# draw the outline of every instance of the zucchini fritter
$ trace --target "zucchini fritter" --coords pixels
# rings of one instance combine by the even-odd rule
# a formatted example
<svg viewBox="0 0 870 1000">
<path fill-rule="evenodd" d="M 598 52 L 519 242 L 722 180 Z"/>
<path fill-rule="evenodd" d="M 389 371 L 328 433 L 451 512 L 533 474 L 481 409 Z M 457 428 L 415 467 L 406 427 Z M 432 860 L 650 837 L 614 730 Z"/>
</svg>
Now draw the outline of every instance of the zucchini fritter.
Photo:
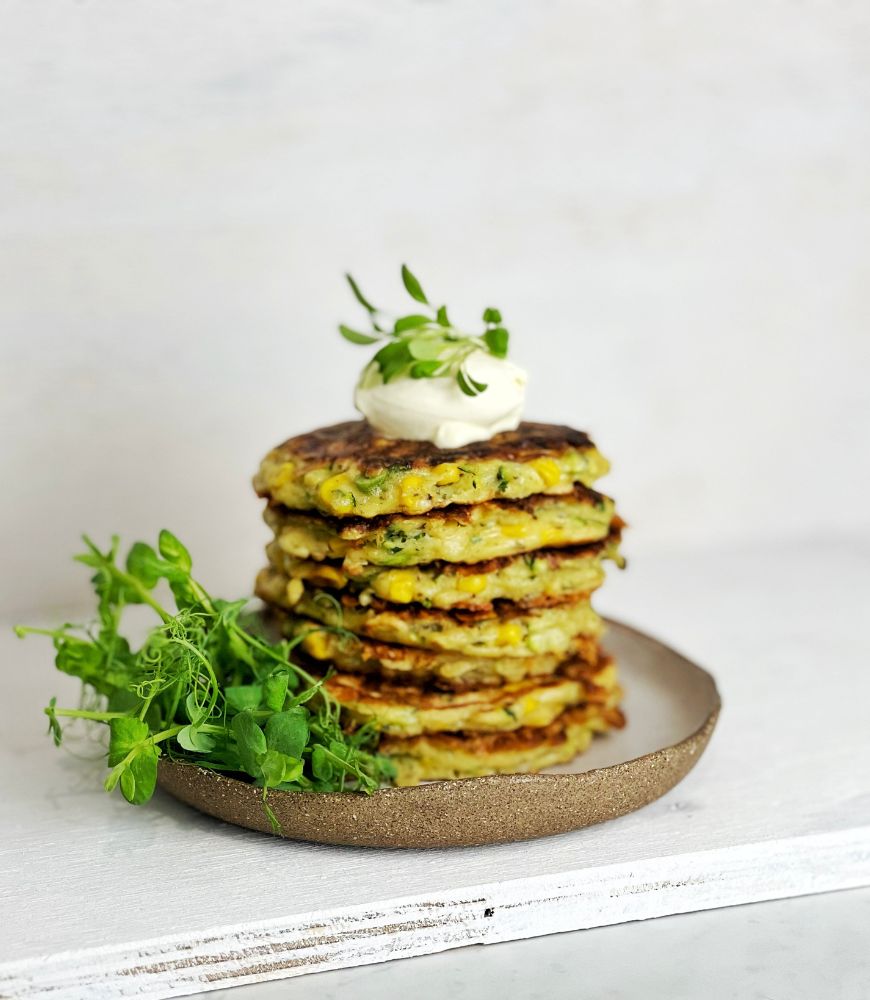
<svg viewBox="0 0 870 1000">
<path fill-rule="evenodd" d="M 575 483 L 591 484 L 608 471 L 608 463 L 585 434 L 564 426 L 525 422 L 518 428 L 457 449 L 439 449 L 430 443 L 383 438 L 363 420 L 334 425 L 289 439 L 266 455 L 253 482 L 258 494 L 294 510 L 318 510 L 329 515 L 369 517 L 390 513 L 418 514 L 453 504 L 475 504 L 495 498 L 520 499 L 536 493 L 569 493 Z"/>
<path fill-rule="evenodd" d="M 463 778 L 498 773 L 529 773 L 569 761 L 588 748 L 595 734 L 624 726 L 625 720 L 619 708 L 590 704 L 568 709 L 546 727 L 525 727 L 510 732 L 482 733 L 467 735 L 442 733 L 405 737 L 385 736 L 380 742 L 379 751 L 391 757 L 397 769 L 396 784 L 407 786 L 430 780 Z"/>
<path fill-rule="evenodd" d="M 480 687 L 496 686 L 533 677 L 544 677 L 552 674 L 568 659 L 579 659 L 594 665 L 598 659 L 598 644 L 595 636 L 574 636 L 563 654 L 545 654 L 522 657 L 505 656 L 487 657 L 423 649 L 386 643 L 354 636 L 337 634 L 322 627 L 312 620 L 285 616 L 279 612 L 283 630 L 289 638 L 303 637 L 299 648 L 319 670 L 332 665 L 340 671 L 378 676 L 402 684 L 428 685 L 450 691 L 465 691 Z"/>
<path fill-rule="evenodd" d="M 358 635 L 385 642 L 486 657 L 512 656 L 517 657 L 551 653 L 564 655 L 575 635 L 599 636 L 602 630 L 602 622 L 585 596 L 553 606 L 525 610 L 511 605 L 500 607 L 498 612 L 461 612 L 389 605 L 379 601 L 362 608 L 348 594 L 341 601 L 321 590 L 312 594 L 305 591 L 296 599 L 294 582 L 271 567 L 267 567 L 257 576 L 256 594 L 269 604 L 288 609 L 332 627 L 343 627 Z"/>
<path fill-rule="evenodd" d="M 477 563 L 544 548 L 572 546 L 600 541 L 609 534 L 614 517 L 614 501 L 585 487 L 576 485 L 570 494 L 562 496 L 539 495 L 515 502 L 494 500 L 471 506 L 455 506 L 416 517 L 388 515 L 371 519 L 357 518 L 339 519 L 290 511 L 281 507 L 267 506 L 264 516 L 283 552 L 300 559 L 341 559 L 343 571 L 352 576 L 362 575 L 368 565 L 399 567 L 443 561 L 453 563 Z"/>
<path fill-rule="evenodd" d="M 350 577 L 338 563 L 302 559 L 286 554 L 275 541 L 266 547 L 272 565 L 290 578 L 301 580 L 306 587 L 323 587 L 355 593 L 360 604 L 365 605 L 375 598 L 399 604 L 415 603 L 434 608 L 491 609 L 494 601 L 510 600 L 523 607 L 542 606 L 567 600 L 579 594 L 590 593 L 604 583 L 603 561 L 607 559 L 623 564 L 618 552 L 619 532 L 612 531 L 606 540 L 584 546 L 574 546 L 503 557 L 476 564 L 438 562 L 402 568 L 367 566 L 356 577 Z"/>
<path fill-rule="evenodd" d="M 385 683 L 379 680 L 351 674 L 335 674 L 327 681 L 326 687 L 355 725 L 373 723 L 386 735 L 409 736 L 440 732 L 505 732 L 526 726 L 537 727 L 548 726 L 564 709 L 592 702 L 615 708 L 620 694 L 613 661 L 605 655 L 596 667 L 583 666 L 581 670 L 569 663 L 555 675 L 544 678 L 531 678 L 497 687 L 450 693 L 425 690 L 418 687 Z"/>
</svg>

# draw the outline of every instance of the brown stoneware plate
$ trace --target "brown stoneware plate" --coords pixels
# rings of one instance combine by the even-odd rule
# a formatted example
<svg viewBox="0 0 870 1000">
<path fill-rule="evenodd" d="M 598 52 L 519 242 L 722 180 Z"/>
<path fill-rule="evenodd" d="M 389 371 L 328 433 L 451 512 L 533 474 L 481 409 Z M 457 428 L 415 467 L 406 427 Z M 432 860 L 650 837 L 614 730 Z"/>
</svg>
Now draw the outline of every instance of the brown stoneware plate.
<svg viewBox="0 0 870 1000">
<path fill-rule="evenodd" d="M 382 789 L 370 796 L 351 793 L 271 793 L 268 799 L 286 838 L 338 845 L 402 848 L 482 845 L 540 837 L 578 829 L 629 813 L 661 797 L 685 777 L 705 750 L 719 715 L 720 698 L 713 678 L 700 667 L 653 638 L 627 626 L 610 621 L 605 645 L 617 658 L 626 695 L 623 705 L 629 723 L 624 730 L 596 738 L 589 750 L 568 765 L 537 774 L 511 774 L 432 782 L 414 787 Z M 174 797 L 203 812 L 233 824 L 266 833 L 272 832 L 262 806 L 261 791 L 247 783 L 190 765 L 161 760 L 158 783 Z"/>
</svg>

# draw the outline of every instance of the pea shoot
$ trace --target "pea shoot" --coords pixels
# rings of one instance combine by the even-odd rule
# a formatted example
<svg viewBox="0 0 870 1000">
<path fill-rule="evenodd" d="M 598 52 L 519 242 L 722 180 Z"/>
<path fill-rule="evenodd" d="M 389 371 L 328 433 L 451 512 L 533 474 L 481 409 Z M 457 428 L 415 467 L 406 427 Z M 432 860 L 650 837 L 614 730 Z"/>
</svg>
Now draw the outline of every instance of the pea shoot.
<svg viewBox="0 0 870 1000">
<path fill-rule="evenodd" d="M 53 630 L 17 626 L 17 635 L 41 634 L 53 640 L 56 668 L 81 680 L 87 692 L 99 696 L 97 708 L 59 708 L 53 698 L 45 710 L 55 745 L 63 740 L 62 720 L 79 719 L 106 724 L 109 730 L 107 792 L 117 787 L 131 804 L 144 804 L 154 794 L 160 756 L 242 776 L 263 788 L 264 807 L 274 827 L 277 823 L 266 799 L 270 789 L 291 792 L 373 791 L 395 774 L 391 761 L 371 751 L 378 734 L 369 726 L 348 734 L 340 725 L 339 706 L 324 687 L 324 679 L 313 676 L 292 660 L 293 649 L 305 636 L 273 642 L 259 626 L 259 618 L 247 610 L 247 600 L 227 601 L 212 597 L 193 576 L 189 550 L 172 534 L 161 530 L 156 548 L 137 541 L 119 565 L 119 538 L 115 537 L 104 552 L 85 535 L 86 551 L 74 558 L 95 572 L 91 580 L 97 601 L 97 616 L 93 625 L 65 625 Z M 121 631 L 122 613 L 127 605 L 147 605 L 158 619 L 136 651 Z M 175 608 L 164 607 L 157 587 L 165 580 Z"/>
<path fill-rule="evenodd" d="M 406 265 L 402 265 L 401 273 L 403 284 L 410 297 L 427 311 L 410 313 L 389 321 L 384 311 L 372 305 L 350 273 L 345 276 L 353 295 L 369 316 L 370 330 L 365 333 L 340 323 L 338 332 L 350 342 L 361 346 L 384 342 L 370 363 L 378 368 L 384 384 L 402 375 L 416 379 L 444 377 L 454 377 L 462 392 L 474 397 L 487 389 L 487 385 L 474 379 L 467 369 L 467 360 L 474 352 L 482 350 L 501 360 L 508 355 L 509 332 L 502 324 L 502 316 L 498 308 L 486 308 L 482 315 L 485 330 L 479 335 L 465 334 L 456 329 L 449 320 L 446 306 L 435 307 L 429 301 L 419 281 Z"/>
</svg>

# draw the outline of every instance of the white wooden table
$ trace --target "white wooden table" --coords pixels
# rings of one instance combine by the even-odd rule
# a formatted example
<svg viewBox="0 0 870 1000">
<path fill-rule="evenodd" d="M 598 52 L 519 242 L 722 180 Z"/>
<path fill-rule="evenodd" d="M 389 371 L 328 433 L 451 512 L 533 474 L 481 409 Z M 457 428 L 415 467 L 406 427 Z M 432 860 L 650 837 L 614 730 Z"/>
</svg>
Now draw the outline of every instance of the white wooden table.
<svg viewBox="0 0 870 1000">
<path fill-rule="evenodd" d="M 507 997 L 525 1000 L 699 1000 L 781 1000 L 866 1000 L 870 992 L 870 953 L 867 928 L 870 924 L 870 887 L 704 911 L 486 946 L 474 946 L 404 961 L 333 971 L 322 975 L 232 988 L 220 994 L 221 1000 L 370 1000 L 411 996 L 417 1000 L 503 1000 Z"/>
<path fill-rule="evenodd" d="M 532 843 L 464 850 L 386 853 L 286 843 L 216 823 L 163 797 L 139 811 L 99 790 L 102 764 L 57 753 L 42 733 L 41 706 L 51 693 L 74 695 L 74 686 L 53 675 L 49 650 L 34 639 L 22 644 L 3 633 L 7 706 L 2 737 L 3 808 L 0 997 L 165 997 L 444 950 L 747 902 L 870 884 L 870 752 L 867 614 L 870 598 L 870 545 L 866 542 L 817 540 L 797 545 L 637 559 L 628 573 L 612 578 L 600 602 L 601 609 L 656 633 L 714 672 L 725 700 L 722 719 L 706 756 L 682 785 L 645 810 L 594 829 Z"/>
</svg>

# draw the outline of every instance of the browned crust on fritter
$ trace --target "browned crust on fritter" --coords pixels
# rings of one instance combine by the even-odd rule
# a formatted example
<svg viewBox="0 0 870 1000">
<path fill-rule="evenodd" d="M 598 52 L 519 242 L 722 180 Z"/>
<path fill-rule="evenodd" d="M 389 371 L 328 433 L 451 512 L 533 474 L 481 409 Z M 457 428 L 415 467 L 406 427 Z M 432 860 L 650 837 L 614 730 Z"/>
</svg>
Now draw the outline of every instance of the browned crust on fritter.
<svg viewBox="0 0 870 1000">
<path fill-rule="evenodd" d="M 544 423 L 522 422 L 516 430 L 502 432 L 489 439 L 453 449 L 440 449 L 431 443 L 385 438 L 376 433 L 365 420 L 340 423 L 291 438 L 273 450 L 289 459 L 309 467 L 358 463 L 364 475 L 374 475 L 388 467 L 425 468 L 447 462 L 498 460 L 524 462 L 540 457 L 558 455 L 569 449 L 586 450 L 595 447 L 586 433 L 564 426 Z"/>
<path fill-rule="evenodd" d="M 395 522 L 424 518 L 428 521 L 439 519 L 463 523 L 471 522 L 473 510 L 495 510 L 502 508 L 534 514 L 541 506 L 573 500 L 581 505 L 596 506 L 609 498 L 577 482 L 571 491 L 560 494 L 533 494 L 528 497 L 514 500 L 494 499 L 477 504 L 461 505 L 457 504 L 441 508 L 435 508 L 418 515 L 395 512 L 382 514 L 367 518 L 352 516 L 336 517 L 311 511 L 300 512 L 270 501 L 266 509 L 279 519 L 289 517 L 296 519 L 305 518 L 326 523 L 337 536 L 350 540 L 361 537 L 368 533 L 388 527 Z"/>
<path fill-rule="evenodd" d="M 412 675 L 420 678 L 420 684 L 447 691 L 461 691 L 482 686 L 478 680 L 462 677 L 446 677 L 438 673 L 436 663 L 474 659 L 463 654 L 444 652 L 436 652 L 416 647 L 407 647 L 358 636 L 347 636 L 345 640 L 359 647 L 360 657 L 359 673 L 381 677 L 386 679 L 399 678 L 404 682 L 410 672 L 404 667 L 390 667 L 392 663 L 413 663 Z M 602 655 L 598 638 L 586 635 L 575 635 L 560 663 L 568 660 L 581 661 L 595 669 Z M 263 610 L 266 620 L 272 622 L 277 629 L 283 632 L 293 617 L 284 610 L 268 606 Z M 300 647 L 294 652 L 314 674 L 324 672 L 324 662 L 308 655 Z M 491 668 L 490 660 L 482 660 L 481 669 Z M 504 682 L 499 680 L 484 686 L 499 687 Z"/>
<path fill-rule="evenodd" d="M 544 548 L 525 553 L 512 554 L 476 563 L 456 563 L 443 560 L 434 560 L 424 565 L 436 576 L 448 572 L 454 576 L 489 574 L 494 573 L 511 563 L 520 560 L 532 558 L 551 569 L 556 569 L 564 562 L 580 557 L 593 557 L 603 552 L 607 546 L 620 543 L 625 523 L 620 517 L 614 516 L 608 536 L 603 539 L 588 543 L 555 548 Z M 333 566 L 340 571 L 342 564 L 342 559 L 325 559 L 321 564 L 325 566 Z M 348 582 L 359 590 L 367 585 L 364 580 L 352 580 Z M 379 567 L 387 572 L 398 567 Z M 280 564 L 275 567 L 281 569 Z"/>
<path fill-rule="evenodd" d="M 444 707 L 459 708 L 471 705 L 482 706 L 478 694 L 480 689 L 449 693 L 405 685 L 399 685 L 383 682 L 373 682 L 362 675 L 346 674 L 335 674 L 326 684 L 326 689 L 341 703 L 349 701 L 373 707 L 398 704 L 423 710 Z M 542 678 L 527 679 L 516 683 L 511 690 L 511 697 L 535 690 L 560 684 L 562 679 L 555 675 Z M 491 687 L 486 689 L 493 704 L 504 700 L 504 688 Z"/>
<path fill-rule="evenodd" d="M 359 642 L 363 650 L 361 674 L 381 676 L 391 663 L 414 661 L 417 665 L 417 673 L 430 676 L 429 684 L 433 687 L 447 691 L 463 691 L 482 686 L 475 682 L 465 682 L 462 677 L 440 677 L 436 675 L 433 660 L 437 657 L 443 659 L 467 660 L 471 658 L 460 654 L 441 653 L 433 654 L 429 649 L 420 649 L 415 646 L 397 646 L 390 643 L 356 636 L 349 642 Z M 596 668 L 600 655 L 597 638 L 587 635 L 575 635 L 571 640 L 568 656 L 581 660 L 592 669 Z M 314 674 L 323 670 L 323 662 L 307 655 L 302 651 L 301 656 Z M 406 671 L 400 669 L 387 677 L 405 677 Z M 489 667 L 491 662 L 484 659 L 482 666 Z M 492 687 L 501 687 L 501 683 L 486 685 Z"/>
<path fill-rule="evenodd" d="M 360 673 L 389 679 L 395 677 L 405 678 L 407 671 L 398 667 L 390 674 L 390 663 L 414 661 L 417 666 L 414 672 L 429 677 L 428 684 L 434 688 L 451 691 L 462 691 L 481 685 L 474 681 L 466 681 L 461 677 L 449 678 L 437 675 L 434 660 L 464 660 L 472 659 L 461 654 L 437 653 L 417 647 L 405 647 L 356 636 L 346 641 L 359 643 L 362 653 Z M 567 656 L 575 661 L 582 661 L 593 670 L 597 669 L 601 654 L 597 638 L 584 635 L 572 636 Z M 324 670 L 323 662 L 307 655 L 301 650 L 296 653 L 315 674 Z M 489 660 L 482 660 L 482 667 L 490 666 Z M 502 681 L 487 686 L 497 687 L 502 685 Z"/>
<path fill-rule="evenodd" d="M 545 745 L 557 745 L 564 742 L 568 725 L 582 724 L 595 719 L 603 719 L 610 728 L 624 728 L 626 718 L 620 708 L 602 709 L 594 705 L 583 705 L 566 710 L 546 727 L 523 727 L 511 731 L 461 734 L 445 733 L 427 734 L 411 737 L 382 737 L 379 746 L 380 753 L 399 755 L 421 741 L 440 746 L 447 750 L 453 749 L 468 753 L 478 754 L 484 757 L 492 753 L 526 750 Z"/>
<path fill-rule="evenodd" d="M 326 688 L 339 702 L 350 701 L 371 705 L 400 704 L 420 709 L 444 707 L 459 708 L 465 705 L 480 705 L 480 698 L 476 696 L 481 688 L 447 692 L 442 690 L 388 681 L 368 675 L 345 673 L 336 673 L 327 681 Z M 585 694 L 585 703 L 593 704 L 604 703 L 610 693 L 608 689 L 595 683 L 595 679 L 613 663 L 613 657 L 603 652 L 598 664 L 594 665 L 578 660 L 565 662 L 553 675 L 528 678 L 510 685 L 510 697 L 515 698 L 539 689 L 556 686 L 566 679 L 582 683 Z M 502 687 L 487 687 L 494 705 L 500 700 Z"/>
</svg>

